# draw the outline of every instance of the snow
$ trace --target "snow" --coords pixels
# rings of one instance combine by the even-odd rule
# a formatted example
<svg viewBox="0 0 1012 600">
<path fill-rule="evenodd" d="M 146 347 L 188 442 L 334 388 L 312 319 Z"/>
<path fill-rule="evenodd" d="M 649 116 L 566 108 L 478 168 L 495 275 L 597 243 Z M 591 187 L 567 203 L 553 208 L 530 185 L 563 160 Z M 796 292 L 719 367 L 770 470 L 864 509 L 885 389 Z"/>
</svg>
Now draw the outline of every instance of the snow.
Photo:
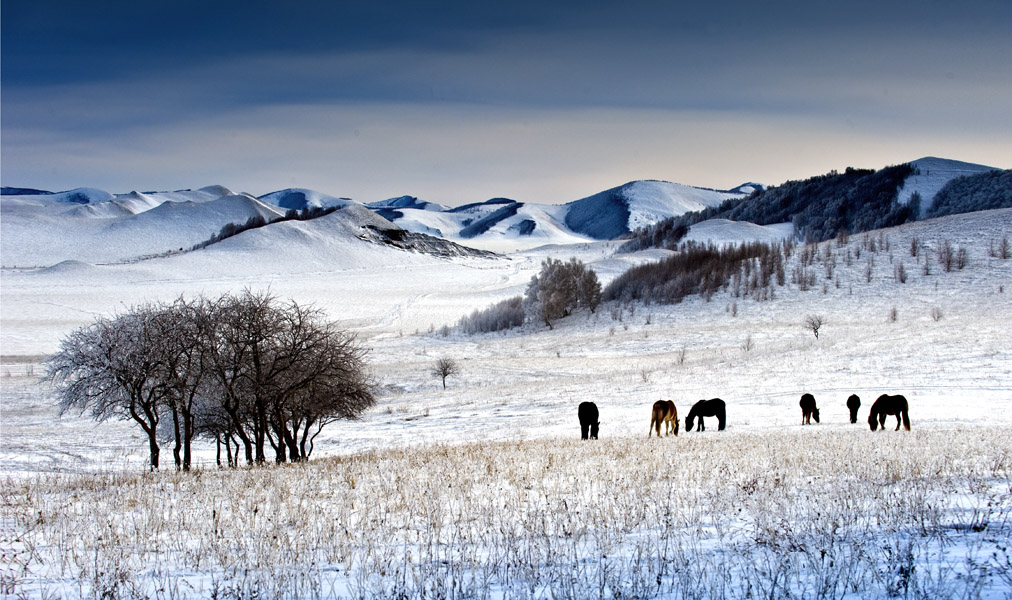
<svg viewBox="0 0 1012 600">
<path fill-rule="evenodd" d="M 741 194 L 713 191 L 674 183 L 657 181 L 638 181 L 627 185 L 623 191 L 628 200 L 630 209 L 629 226 L 630 230 L 645 226 L 671 216 L 679 216 L 687 212 L 694 212 L 718 206 L 727 199 L 741 197 Z"/>
<path fill-rule="evenodd" d="M 641 447 L 653 400 L 674 399 L 683 417 L 694 400 L 719 396 L 729 403 L 728 431 L 684 434 L 658 453 L 675 466 L 680 452 L 704 452 L 710 439 L 727 445 L 771 439 L 770 448 L 804 447 L 806 440 L 826 435 L 845 444 L 903 444 L 902 433 L 886 432 L 872 439 L 865 425 L 849 425 L 844 402 L 852 392 L 862 396 L 862 418 L 878 393 L 904 393 L 911 401 L 912 434 L 980 440 L 1012 428 L 1012 351 L 1006 333 L 1012 318 L 1012 261 L 989 257 L 989 245 L 1012 232 L 1012 209 L 957 215 L 851 237 L 846 247 L 827 241 L 815 253 L 816 287 L 806 292 L 791 284 L 775 288 L 775 299 L 762 302 L 724 290 L 708 300 L 694 296 L 675 306 L 604 305 L 594 314 L 579 312 L 548 329 L 533 323 L 518 331 L 469 337 L 439 331 L 471 311 L 521 293 L 546 257 L 577 257 L 596 270 L 604 284 L 634 265 L 669 256 L 663 249 L 616 255 L 620 241 L 593 241 L 559 226 L 565 208 L 524 204 L 516 216 L 495 226 L 480 242 L 505 253 L 497 257 L 438 258 L 361 240 L 366 226 L 390 226 L 357 202 L 314 221 L 286 221 L 246 232 L 198 251 L 145 256 L 178 246 L 249 214 L 278 214 L 278 209 L 252 198 L 213 188 L 199 198 L 181 192 L 168 204 L 124 216 L 68 214 L 76 205 L 34 197 L 3 197 L 0 332 L 0 390 L 3 394 L 0 463 L 12 483 L 56 473 L 140 473 L 147 457 L 137 428 L 126 422 L 100 423 L 70 414 L 58 420 L 51 390 L 39 380 L 42 357 L 55 350 L 66 333 L 135 304 L 251 288 L 318 306 L 370 348 L 368 363 L 378 386 L 378 405 L 357 421 L 332 424 L 317 441 L 313 462 L 394 450 L 496 442 L 557 452 L 553 444 L 579 436 L 574 409 L 581 400 L 593 399 L 601 409 L 601 446 L 562 447 L 574 459 L 614 471 L 618 453 Z M 692 227 L 689 239 L 725 244 L 746 240 L 776 241 L 790 235 L 789 223 L 768 227 L 714 220 Z M 644 218 L 670 206 L 674 188 L 644 184 L 629 188 L 631 214 Z M 435 477 L 417 464 L 415 479 L 377 466 L 361 477 L 397 497 L 413 482 Z M 215 573 L 198 572 L 182 551 L 157 568 L 207 592 Z M 937 555 L 919 556 L 921 573 L 972 553 L 966 538 L 952 532 Z M 452 214 L 405 208 L 401 225 L 451 231 Z M 945 273 L 934 252 L 946 240 L 969 253 L 966 268 Z M 460 360 L 463 368 L 445 390 L 429 373 L 432 362 L 445 355 Z M 802 391 L 815 395 L 823 416 L 821 425 L 802 428 L 797 401 Z M 36 598 L 63 575 L 45 570 L 31 574 L 19 591 Z M 767 478 L 761 456 L 729 473 L 733 482 Z M 213 445 L 199 444 L 196 463 L 213 478 Z M 818 340 L 801 325 L 805 314 L 823 315 L 826 323 Z M 516 236 L 510 225 L 526 217 L 538 222 L 534 237 Z M 83 528 L 91 521 L 66 497 L 66 520 Z M 1009 590 L 995 574 L 981 593 L 998 599 Z M 251 490 L 274 470 L 241 471 Z M 1007 489 L 994 491 L 997 514 L 1009 515 Z M 974 502 L 980 495 L 935 490 L 953 502 Z M 473 502 L 499 497 L 504 491 L 476 491 Z M 906 284 L 895 280 L 900 263 L 910 275 Z M 814 500 L 791 505 L 792 511 L 818 506 Z M 146 514 L 138 503 L 124 522 Z M 706 497 L 707 488 L 688 488 L 686 494 Z M 133 207 L 153 194 L 129 195 Z M 316 501 L 309 489 L 293 503 Z M 587 492 L 582 502 L 597 507 L 595 493 Z M 545 473 L 539 453 L 528 459 Z M 910 255 L 913 240 L 919 241 L 919 257 Z M 346 578 L 337 591 L 352 595 Z M 653 497 L 647 488 L 628 492 Z M 889 481 L 875 487 L 886 495 Z"/>
<path fill-rule="evenodd" d="M 710 219 L 692 226 L 684 241 L 711 242 L 719 246 L 747 241 L 754 241 L 766 243 L 773 243 L 793 237 L 793 223 L 785 223 L 763 226 L 747 222 L 736 222 L 723 219 Z"/>
<path fill-rule="evenodd" d="M 929 208 L 935 195 L 952 179 L 961 176 L 972 175 L 994 170 L 993 167 L 953 160 L 930 157 L 925 157 L 910 163 L 921 172 L 907 177 L 897 199 L 900 204 L 907 204 L 914 193 L 919 193 L 921 198 L 920 212 L 918 216 L 923 216 L 924 212 Z"/>
<path fill-rule="evenodd" d="M 287 210 L 302 210 L 306 208 L 314 208 L 338 206 L 345 206 L 353 202 L 346 198 L 339 198 L 304 188 L 287 188 L 258 197 L 261 202 Z"/>
</svg>

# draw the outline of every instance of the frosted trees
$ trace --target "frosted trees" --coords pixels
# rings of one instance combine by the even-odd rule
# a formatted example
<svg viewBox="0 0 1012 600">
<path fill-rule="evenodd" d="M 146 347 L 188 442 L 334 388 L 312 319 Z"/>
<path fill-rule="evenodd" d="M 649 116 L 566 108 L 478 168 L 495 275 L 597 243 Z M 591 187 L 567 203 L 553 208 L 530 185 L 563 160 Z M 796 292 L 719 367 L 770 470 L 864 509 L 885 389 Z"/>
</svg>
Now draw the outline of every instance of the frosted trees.
<svg viewBox="0 0 1012 600">
<path fill-rule="evenodd" d="M 364 365 L 365 350 L 358 345 L 354 336 L 325 321 L 322 311 L 292 303 L 283 304 L 269 294 L 246 291 L 240 294 L 188 302 L 181 299 L 169 305 L 143 306 L 70 333 L 47 366 L 56 385 L 62 412 L 73 408 L 89 412 L 98 420 L 119 417 L 137 421 L 149 439 L 151 469 L 158 469 L 160 436 L 173 439 L 176 466 L 185 470 L 190 467 L 190 441 L 198 433 L 229 442 L 238 437 L 249 463 L 266 461 L 266 445 L 273 447 L 276 462 L 303 460 L 311 454 L 313 440 L 326 424 L 338 419 L 355 417 L 374 403 Z"/>
<path fill-rule="evenodd" d="M 574 257 L 565 263 L 556 259 L 549 258 L 542 262 L 542 268 L 538 275 L 533 276 L 526 291 L 525 304 L 527 311 L 532 317 L 545 322 L 549 329 L 553 328 L 552 321 L 567 316 L 577 308 L 586 308 L 594 313 L 601 300 L 601 286 L 594 271 Z"/>
<path fill-rule="evenodd" d="M 158 426 L 169 394 L 164 375 L 167 367 L 157 322 L 158 310 L 152 307 L 141 307 L 111 319 L 100 318 L 90 326 L 76 330 L 62 341 L 60 350 L 48 360 L 47 369 L 57 385 L 61 414 L 72 409 L 90 412 L 95 419 L 101 421 L 112 418 L 123 418 L 135 421 L 148 437 L 150 469 L 157 470 L 159 463 Z"/>
</svg>

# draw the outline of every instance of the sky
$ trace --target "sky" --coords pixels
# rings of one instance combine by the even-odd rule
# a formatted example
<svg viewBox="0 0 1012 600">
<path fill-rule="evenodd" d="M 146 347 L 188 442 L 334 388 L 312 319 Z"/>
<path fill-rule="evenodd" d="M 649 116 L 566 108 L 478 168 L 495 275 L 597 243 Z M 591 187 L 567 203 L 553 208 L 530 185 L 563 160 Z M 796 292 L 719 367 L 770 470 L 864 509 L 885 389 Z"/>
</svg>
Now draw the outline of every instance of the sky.
<svg viewBox="0 0 1012 600">
<path fill-rule="evenodd" d="M 1008 0 L 881 0 L 596 1 L 374 0 L 369 2 L 216 0 L 3 0 L 0 12 L 0 184 L 56 191 L 89 186 L 117 193 L 194 188 L 217 184 L 256 195 L 296 186 L 366 202 L 407 195 L 452 206 L 501 196 L 537 203 L 566 203 L 636 179 L 657 179 L 724 190 L 748 181 L 774 185 L 852 166 L 878 168 L 931 155 L 1012 169 L 1012 3 Z"/>
</svg>

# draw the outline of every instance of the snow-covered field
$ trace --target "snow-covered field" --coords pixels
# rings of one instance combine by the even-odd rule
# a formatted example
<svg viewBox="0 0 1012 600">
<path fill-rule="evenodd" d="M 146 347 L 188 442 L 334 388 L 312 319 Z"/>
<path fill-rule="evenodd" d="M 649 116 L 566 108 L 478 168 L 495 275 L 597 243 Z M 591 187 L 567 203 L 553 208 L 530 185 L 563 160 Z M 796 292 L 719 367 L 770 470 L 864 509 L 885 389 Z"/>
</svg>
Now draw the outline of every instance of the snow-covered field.
<svg viewBox="0 0 1012 600">
<path fill-rule="evenodd" d="M 614 241 L 548 246 L 494 258 L 439 259 L 327 235 L 333 221 L 290 222 L 231 238 L 204 251 L 114 265 L 67 262 L 38 270 L 5 268 L 1 273 L 0 352 L 2 503 L 2 592 L 16 597 L 91 596 L 224 597 L 551 597 L 1010 597 L 1008 540 L 1012 529 L 1012 343 L 1012 261 L 989 257 L 988 248 L 1012 232 L 1012 209 L 943 218 L 822 244 L 816 251 L 814 288 L 803 292 L 789 280 L 801 251 L 795 249 L 786 285 L 762 302 L 727 291 L 672 306 L 604 305 L 595 314 L 577 313 L 550 330 L 534 325 L 508 333 L 468 337 L 440 330 L 473 310 L 521 293 L 543 258 L 577 256 L 608 281 L 631 265 L 663 257 L 663 250 L 616 256 Z M 295 467 L 220 472 L 213 467 L 213 447 L 200 448 L 197 475 L 144 474 L 145 442 L 130 423 L 100 423 L 57 412 L 39 363 L 71 329 L 140 302 L 238 290 L 245 286 L 316 305 L 361 337 L 378 387 L 378 405 L 357 421 L 333 424 L 318 438 L 312 462 Z M 673 399 L 683 417 L 695 400 L 714 397 L 728 402 L 728 427 L 647 440 L 650 406 L 656 399 Z M 912 432 L 868 432 L 867 407 L 881 393 L 903 393 L 911 403 Z M 588 399 L 601 408 L 601 441 L 580 443 L 575 406 Z M 937 248 L 947 241 L 967 251 L 967 266 L 947 273 L 937 261 Z M 445 389 L 428 372 L 439 357 L 457 358 L 463 368 Z M 802 427 L 798 398 L 807 391 L 818 400 L 823 423 Z M 859 423 L 850 425 L 844 402 L 854 392 L 863 399 Z M 741 236 L 711 223 L 706 237 L 724 242 Z M 825 318 L 818 340 L 802 323 L 807 314 Z"/>
</svg>

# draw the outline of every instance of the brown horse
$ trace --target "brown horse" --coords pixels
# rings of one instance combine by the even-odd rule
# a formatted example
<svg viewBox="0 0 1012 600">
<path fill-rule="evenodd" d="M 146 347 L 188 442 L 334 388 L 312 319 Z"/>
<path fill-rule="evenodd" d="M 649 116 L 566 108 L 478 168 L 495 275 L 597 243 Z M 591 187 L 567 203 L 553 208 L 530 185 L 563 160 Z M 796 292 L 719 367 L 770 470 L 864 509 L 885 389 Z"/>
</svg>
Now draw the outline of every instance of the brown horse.
<svg viewBox="0 0 1012 600">
<path fill-rule="evenodd" d="M 673 401 L 667 400 L 659 400 L 653 404 L 651 417 L 650 428 L 648 432 L 648 438 L 651 434 L 651 431 L 655 431 L 659 438 L 662 421 L 665 426 L 665 436 L 669 435 L 672 430 L 677 437 L 679 426 L 679 421 L 676 407 Z"/>
<path fill-rule="evenodd" d="M 811 420 L 813 417 L 816 423 L 820 423 L 819 411 L 816 405 L 815 397 L 810 393 L 806 393 L 802 395 L 799 403 L 803 413 L 802 424 L 811 424 Z"/>
<path fill-rule="evenodd" d="M 868 420 L 869 425 L 872 431 L 876 431 L 879 426 L 885 429 L 885 422 L 888 415 L 895 415 L 897 419 L 896 431 L 900 429 L 901 421 L 906 430 L 910 431 L 910 422 L 908 414 L 908 401 L 903 395 L 889 395 L 883 394 L 873 403 Z"/>
</svg>

